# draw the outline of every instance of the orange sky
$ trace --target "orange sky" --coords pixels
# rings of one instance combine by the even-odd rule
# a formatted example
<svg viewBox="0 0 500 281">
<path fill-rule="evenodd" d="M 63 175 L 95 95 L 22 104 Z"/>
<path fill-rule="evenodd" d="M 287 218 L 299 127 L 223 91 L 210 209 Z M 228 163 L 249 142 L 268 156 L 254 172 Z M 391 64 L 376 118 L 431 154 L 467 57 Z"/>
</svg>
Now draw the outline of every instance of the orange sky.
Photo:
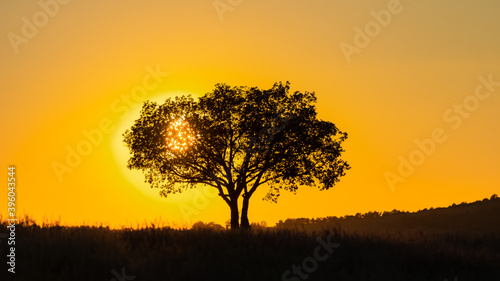
<svg viewBox="0 0 500 281">
<path fill-rule="evenodd" d="M 121 135 L 138 115 L 139 106 L 147 99 L 159 100 L 185 92 L 198 96 L 211 90 L 217 82 L 268 88 L 276 81 L 290 81 L 292 90 L 317 92 L 319 118 L 333 122 L 349 135 L 344 158 L 353 167 L 334 189 L 322 192 L 305 186 L 295 195 L 283 193 L 277 204 L 262 201 L 265 189 L 253 195 L 249 215 L 250 222 L 267 221 L 269 225 L 289 217 L 317 217 L 399 209 L 409 211 L 480 199 L 499 192 L 500 121 L 500 4 L 492 1 L 369 1 L 187 1 L 93 1 L 43 0 L 39 1 L 4 1 L 0 3 L 0 30 L 4 37 L 0 40 L 1 124 L 1 162 L 7 183 L 7 166 L 15 164 L 17 168 L 17 199 L 19 214 L 28 213 L 38 220 L 60 218 L 67 224 L 102 223 L 118 226 L 159 219 L 180 225 L 189 225 L 198 220 L 224 223 L 229 217 L 229 210 L 223 201 L 204 190 L 163 198 L 144 184 L 140 172 L 126 170 L 127 151 L 122 144 Z M 413 170 L 405 165 L 400 172 L 401 160 L 416 164 Z M 1 192 L 0 201 L 6 202 L 7 192 Z M 56 174 L 54 165 L 67 169 Z M 5 219 L 6 203 L 0 210 Z"/>
</svg>

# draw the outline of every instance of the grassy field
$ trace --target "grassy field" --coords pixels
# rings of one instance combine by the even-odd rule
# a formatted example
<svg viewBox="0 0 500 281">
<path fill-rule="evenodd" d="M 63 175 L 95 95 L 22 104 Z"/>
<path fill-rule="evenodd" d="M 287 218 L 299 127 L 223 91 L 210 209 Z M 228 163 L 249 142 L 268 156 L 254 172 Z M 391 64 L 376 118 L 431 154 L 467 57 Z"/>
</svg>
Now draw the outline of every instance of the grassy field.
<svg viewBox="0 0 500 281">
<path fill-rule="evenodd" d="M 8 248 L 5 238 L 1 240 L 2 258 L 2 270 L 0 280 L 134 280 L 138 281 L 155 280 L 399 280 L 479 280 L 500 280 L 500 199 L 492 199 L 440 209 L 427 210 L 409 214 L 395 211 L 383 214 L 375 213 L 338 218 L 306 219 L 285 220 L 274 227 L 254 229 L 250 231 L 232 231 L 204 229 L 178 230 L 152 227 L 116 230 L 100 227 L 63 227 L 55 225 L 48 227 L 40 227 L 28 221 L 16 226 L 16 274 L 8 273 L 6 264 Z M 0 233 L 8 233 L 6 221 L 0 225 Z"/>
</svg>

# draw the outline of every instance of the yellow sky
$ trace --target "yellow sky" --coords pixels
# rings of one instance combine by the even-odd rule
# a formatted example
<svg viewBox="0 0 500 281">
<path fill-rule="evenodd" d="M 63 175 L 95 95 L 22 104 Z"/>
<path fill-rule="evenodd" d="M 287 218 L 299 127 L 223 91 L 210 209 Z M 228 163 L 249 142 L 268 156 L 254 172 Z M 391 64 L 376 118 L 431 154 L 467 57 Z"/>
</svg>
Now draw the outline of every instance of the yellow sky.
<svg viewBox="0 0 500 281">
<path fill-rule="evenodd" d="M 1 131 L 0 156 L 3 169 L 13 164 L 17 167 L 17 205 L 20 213 L 27 213 L 39 220 L 60 218 L 66 223 L 75 224 L 100 222 L 116 226 L 158 219 L 185 226 L 199 220 L 223 223 L 229 218 L 229 209 L 222 200 L 204 189 L 164 199 L 142 182 L 140 172 L 126 170 L 127 150 L 122 146 L 121 135 L 138 115 L 139 106 L 147 99 L 159 100 L 184 93 L 199 96 L 213 89 L 216 83 L 270 88 L 276 81 L 290 81 L 292 90 L 317 92 L 319 118 L 330 121 L 349 134 L 344 158 L 353 167 L 334 189 L 322 192 L 306 187 L 295 196 L 283 192 L 277 205 L 261 200 L 266 190 L 255 193 L 250 204 L 249 221 L 266 221 L 270 224 L 289 217 L 316 217 L 398 209 L 414 210 L 483 198 L 499 192 L 500 130 L 500 32 L 499 3 L 492 1 L 361 1 L 344 0 L 338 1 L 210 1 L 94 1 L 43 0 L 39 1 L 4 1 L 0 3 L 0 39 Z M 2 192 L 0 202 L 6 202 L 7 194 Z M 0 212 L 5 217 L 6 203 Z"/>
</svg>

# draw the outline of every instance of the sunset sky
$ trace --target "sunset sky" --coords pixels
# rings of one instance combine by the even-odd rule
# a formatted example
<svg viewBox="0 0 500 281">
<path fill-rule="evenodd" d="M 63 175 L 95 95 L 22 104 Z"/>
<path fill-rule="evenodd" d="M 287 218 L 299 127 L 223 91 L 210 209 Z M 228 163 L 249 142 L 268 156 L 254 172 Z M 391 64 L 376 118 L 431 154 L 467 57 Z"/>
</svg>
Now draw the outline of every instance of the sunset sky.
<svg viewBox="0 0 500 281">
<path fill-rule="evenodd" d="M 316 91 L 319 118 L 332 122 L 349 134 L 343 158 L 353 167 L 332 190 L 322 191 L 312 187 L 302 187 L 295 196 L 284 191 L 277 204 L 261 200 L 267 191 L 263 188 L 252 197 L 249 213 L 250 222 L 266 221 L 270 225 L 287 218 L 337 216 L 373 211 L 416 210 L 478 200 L 500 192 L 500 16 L 500 2 L 455 0 L 297 1 L 178 0 L 114 1 L 23 0 L 0 2 L 0 39 L 1 133 L 0 153 L 6 186 L 8 165 L 16 165 L 18 215 L 29 214 L 39 221 L 61 219 L 63 223 L 73 225 L 101 223 L 112 226 L 128 225 L 160 219 L 179 226 L 187 226 L 199 220 L 224 224 L 230 214 L 226 203 L 203 188 L 165 199 L 145 184 L 140 172 L 127 170 L 128 151 L 123 145 L 121 136 L 137 117 L 144 100 L 162 101 L 166 98 L 184 94 L 200 96 L 212 90 L 216 83 L 267 88 L 280 81 L 290 81 L 292 91 Z M 0 213 L 5 217 L 7 207 L 4 202 Z M 0 201 L 6 202 L 6 191 L 0 194 Z"/>
</svg>

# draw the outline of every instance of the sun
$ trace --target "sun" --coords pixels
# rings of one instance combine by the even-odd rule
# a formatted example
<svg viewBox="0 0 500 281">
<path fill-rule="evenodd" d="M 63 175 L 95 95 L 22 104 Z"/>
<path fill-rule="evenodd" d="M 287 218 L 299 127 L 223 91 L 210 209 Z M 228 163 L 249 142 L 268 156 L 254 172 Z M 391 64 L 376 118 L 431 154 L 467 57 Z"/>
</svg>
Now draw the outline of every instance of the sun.
<svg viewBox="0 0 500 281">
<path fill-rule="evenodd" d="M 116 128 L 112 134 L 112 141 L 109 142 L 109 150 L 113 152 L 116 166 L 120 172 L 120 176 L 124 178 L 133 186 L 148 198 L 158 202 L 164 203 L 165 201 L 192 204 L 193 193 L 188 192 L 184 192 L 175 196 L 171 196 L 167 199 L 160 196 L 158 190 L 150 187 L 148 183 L 144 181 L 144 175 L 142 171 L 138 170 L 131 170 L 127 168 L 127 163 L 132 155 L 127 147 L 123 143 L 123 133 L 132 126 L 142 110 L 142 103 L 136 103 L 134 107 L 130 108 L 130 113 L 124 118 L 116 124 Z M 174 98 L 177 96 L 186 96 L 191 95 L 192 97 L 199 98 L 198 94 L 191 92 L 174 91 L 174 92 L 159 93 L 151 96 L 147 99 L 161 105 L 167 98 Z M 162 140 L 165 146 L 164 150 L 169 157 L 176 156 L 167 148 L 166 135 L 167 126 L 163 126 Z M 200 138 L 200 136 L 196 135 L 196 143 Z M 193 132 L 196 132 L 192 126 L 189 126 Z M 179 117 L 183 114 L 181 114 L 175 117 Z M 186 122 L 189 123 L 186 117 Z M 130 190 L 130 192 L 136 192 L 131 190 Z M 147 202 L 151 201 L 143 201 Z"/>
<path fill-rule="evenodd" d="M 169 124 L 167 128 L 166 137 L 166 143 L 168 150 L 172 153 L 177 154 L 182 153 L 188 150 L 195 142 L 195 134 L 191 128 L 190 124 L 186 121 L 184 116 L 183 116 L 176 119 L 172 120 Z"/>
</svg>

